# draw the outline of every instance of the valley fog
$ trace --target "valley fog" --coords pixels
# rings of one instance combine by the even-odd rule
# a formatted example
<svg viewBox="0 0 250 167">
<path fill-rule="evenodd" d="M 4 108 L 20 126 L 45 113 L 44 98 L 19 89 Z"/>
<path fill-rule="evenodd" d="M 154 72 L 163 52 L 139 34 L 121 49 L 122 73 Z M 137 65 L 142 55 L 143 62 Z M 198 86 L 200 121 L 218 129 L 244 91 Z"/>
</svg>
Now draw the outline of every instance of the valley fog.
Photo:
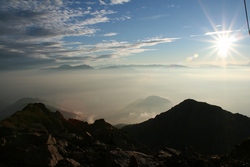
<svg viewBox="0 0 250 167">
<path fill-rule="evenodd" d="M 60 108 L 67 111 L 74 112 L 81 115 L 80 119 L 88 120 L 90 122 L 99 118 L 104 118 L 111 123 L 115 121 L 108 118 L 125 106 L 139 99 L 142 99 L 152 95 L 160 96 L 169 100 L 175 105 L 189 98 L 219 106 L 226 110 L 230 111 L 234 113 L 238 112 L 244 115 L 250 116 L 250 106 L 249 102 L 250 96 L 250 78 L 249 74 L 250 70 L 248 67 L 207 68 L 206 68 L 196 67 L 198 68 L 157 68 L 109 69 L 89 70 L 67 71 L 48 71 L 44 70 L 36 71 L 22 71 L 0 72 L 1 79 L 0 86 L 1 100 L 9 103 L 13 103 L 17 100 L 24 97 L 31 97 L 45 99 L 53 102 Z"/>
</svg>

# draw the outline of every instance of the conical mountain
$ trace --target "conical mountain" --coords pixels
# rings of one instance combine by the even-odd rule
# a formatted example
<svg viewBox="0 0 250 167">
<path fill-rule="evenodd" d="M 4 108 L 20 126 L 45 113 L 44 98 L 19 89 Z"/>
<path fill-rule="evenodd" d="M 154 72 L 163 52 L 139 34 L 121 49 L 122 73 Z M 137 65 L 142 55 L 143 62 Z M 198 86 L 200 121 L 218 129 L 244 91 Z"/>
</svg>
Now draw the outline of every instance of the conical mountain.
<svg viewBox="0 0 250 167">
<path fill-rule="evenodd" d="M 158 114 L 169 109 L 173 106 L 170 100 L 158 96 L 152 95 L 147 97 L 144 99 L 139 99 L 129 104 L 117 112 L 115 113 L 109 118 L 111 122 L 113 122 L 115 124 L 122 124 L 120 123 L 132 124 L 142 122 L 151 118 L 153 118 Z"/>
<path fill-rule="evenodd" d="M 182 150 L 187 147 L 191 147 L 202 153 L 211 154 L 222 154 L 229 153 L 233 149 L 234 145 L 250 136 L 250 118 L 239 114 L 234 114 L 224 110 L 220 107 L 202 102 L 198 102 L 191 99 L 187 99 L 169 110 L 156 116 L 155 118 L 141 123 L 124 127 L 123 130 L 128 132 L 139 139 L 154 151 L 158 151 L 164 147 L 169 147 Z"/>
</svg>

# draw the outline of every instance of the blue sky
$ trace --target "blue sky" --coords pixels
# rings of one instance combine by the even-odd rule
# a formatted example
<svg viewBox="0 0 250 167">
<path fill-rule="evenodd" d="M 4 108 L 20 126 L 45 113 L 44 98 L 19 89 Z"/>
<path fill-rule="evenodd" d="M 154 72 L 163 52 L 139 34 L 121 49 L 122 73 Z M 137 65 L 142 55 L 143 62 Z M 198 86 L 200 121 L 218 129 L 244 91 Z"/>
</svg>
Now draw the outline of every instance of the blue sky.
<svg viewBox="0 0 250 167">
<path fill-rule="evenodd" d="M 53 0 L 40 1 L 26 0 L 1 0 L 0 13 L 0 63 L 1 69 L 37 69 L 68 64 L 72 65 L 87 64 L 94 66 L 98 65 L 121 64 L 179 64 L 188 65 L 209 64 L 224 65 L 228 63 L 239 64 L 246 64 L 250 61 L 249 51 L 250 37 L 248 36 L 246 20 L 243 1 L 229 0 L 154 0 L 107 0 L 85 1 Z M 226 49 L 227 55 L 222 56 L 218 53 L 220 49 L 217 44 L 218 38 L 226 38 L 227 42 L 232 36 L 234 40 L 229 43 Z"/>
</svg>

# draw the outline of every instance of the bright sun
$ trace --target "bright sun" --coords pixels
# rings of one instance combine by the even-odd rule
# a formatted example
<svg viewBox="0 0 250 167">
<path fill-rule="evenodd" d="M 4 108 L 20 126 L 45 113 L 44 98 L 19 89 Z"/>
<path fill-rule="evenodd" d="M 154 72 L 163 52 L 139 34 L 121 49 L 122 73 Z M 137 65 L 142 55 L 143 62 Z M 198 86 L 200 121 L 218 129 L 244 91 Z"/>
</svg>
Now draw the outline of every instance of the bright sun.
<svg viewBox="0 0 250 167">
<path fill-rule="evenodd" d="M 218 53 L 218 55 L 222 58 L 226 58 L 228 55 L 230 51 L 231 49 L 232 51 L 233 42 L 235 42 L 235 38 L 233 37 L 224 36 L 220 36 L 216 39 L 215 43 L 216 49 Z"/>
<path fill-rule="evenodd" d="M 207 42 L 211 44 L 207 49 L 209 50 L 204 58 L 204 61 L 212 61 L 213 63 L 223 65 L 223 66 L 229 63 L 234 63 L 236 59 L 236 55 L 238 58 L 244 58 L 244 56 L 239 52 L 238 52 L 237 48 L 239 45 L 237 44 L 238 42 L 242 37 L 242 35 L 238 32 L 234 32 L 231 30 L 227 30 L 219 31 L 215 30 L 214 32 L 208 32 L 204 34 L 208 36 L 209 36 L 210 40 L 205 40 L 205 42 Z M 215 60 L 211 60 L 214 58 L 215 58 Z"/>
</svg>

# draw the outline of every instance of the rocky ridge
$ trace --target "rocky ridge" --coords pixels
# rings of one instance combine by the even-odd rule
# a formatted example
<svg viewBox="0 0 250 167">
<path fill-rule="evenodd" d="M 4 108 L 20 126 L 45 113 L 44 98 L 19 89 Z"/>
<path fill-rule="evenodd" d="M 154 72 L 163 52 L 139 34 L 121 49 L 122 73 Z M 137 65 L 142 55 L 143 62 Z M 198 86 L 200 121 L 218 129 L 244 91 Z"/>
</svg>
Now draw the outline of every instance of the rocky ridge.
<svg viewBox="0 0 250 167">
<path fill-rule="evenodd" d="M 116 167 L 128 166 L 132 167 L 143 166 L 156 166 L 160 167 L 169 166 L 183 167 L 200 166 L 198 167 L 207 166 L 246 166 L 250 164 L 250 152 L 248 148 L 250 145 L 250 140 L 246 140 L 235 147 L 229 155 L 214 156 L 210 156 L 198 153 L 192 147 L 179 151 L 175 149 L 166 147 L 162 147 L 157 153 L 150 153 L 146 146 L 140 143 L 134 138 L 122 131 L 115 128 L 103 119 L 97 120 L 92 124 L 74 119 L 70 119 L 66 120 L 59 112 L 51 112 L 46 108 L 44 104 L 36 103 L 27 105 L 23 110 L 17 112 L 10 117 L 0 122 L 0 166 L 6 167 L 13 166 L 50 166 L 63 167 L 68 166 L 72 167 L 79 166 L 88 166 Z"/>
</svg>

